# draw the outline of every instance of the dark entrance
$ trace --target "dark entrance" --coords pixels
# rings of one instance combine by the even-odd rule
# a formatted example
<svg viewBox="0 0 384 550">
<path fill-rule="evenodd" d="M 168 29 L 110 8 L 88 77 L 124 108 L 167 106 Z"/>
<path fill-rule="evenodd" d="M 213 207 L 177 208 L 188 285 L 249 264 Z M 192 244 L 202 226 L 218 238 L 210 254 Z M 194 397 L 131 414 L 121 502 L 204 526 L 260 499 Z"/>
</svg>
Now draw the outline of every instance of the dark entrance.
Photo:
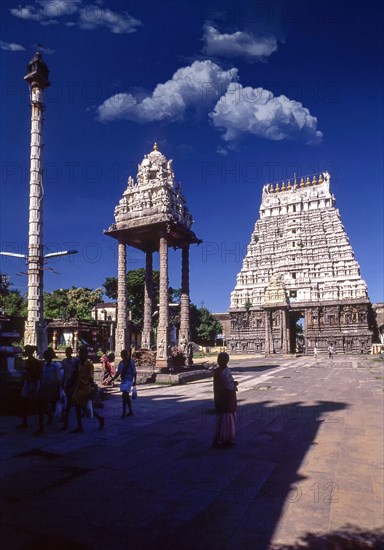
<svg viewBox="0 0 384 550">
<path fill-rule="evenodd" d="M 304 312 L 299 311 L 289 312 L 289 324 L 290 346 L 290 353 L 306 353 L 305 344 L 305 316 Z"/>
</svg>

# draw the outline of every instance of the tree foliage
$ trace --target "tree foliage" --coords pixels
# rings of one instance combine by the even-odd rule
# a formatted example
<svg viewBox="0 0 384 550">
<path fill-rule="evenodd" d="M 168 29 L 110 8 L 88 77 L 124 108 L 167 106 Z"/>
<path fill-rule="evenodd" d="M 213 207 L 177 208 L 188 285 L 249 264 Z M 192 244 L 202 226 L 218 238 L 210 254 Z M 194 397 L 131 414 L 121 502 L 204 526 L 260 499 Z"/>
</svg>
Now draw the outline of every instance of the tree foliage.
<svg viewBox="0 0 384 550">
<path fill-rule="evenodd" d="M 104 287 L 103 292 L 107 297 L 113 300 L 117 300 L 117 278 L 115 277 L 107 277 L 102 285 Z"/>
<path fill-rule="evenodd" d="M 127 308 L 131 313 L 131 319 L 133 323 L 143 325 L 144 305 L 145 268 L 140 268 L 135 270 L 131 270 L 127 272 L 126 277 Z M 103 283 L 104 293 L 109 299 L 117 300 L 117 287 L 118 285 L 116 277 L 107 277 Z M 152 273 L 153 287 L 153 313 L 158 309 L 159 297 L 159 290 L 160 272 L 154 269 Z M 169 302 L 178 302 L 180 298 L 181 289 L 175 289 L 169 286 Z M 177 317 L 171 310 L 170 321 L 171 325 L 177 323 Z M 156 326 L 157 316 L 154 323 Z"/>
<path fill-rule="evenodd" d="M 192 303 L 190 305 L 190 316 L 191 334 L 192 340 L 201 345 L 210 345 L 214 344 L 216 335 L 222 331 L 221 324 L 216 320 L 208 309 L 203 307 L 199 309 Z M 127 307 L 131 314 L 131 320 L 136 324 L 143 325 L 144 302 L 145 268 L 141 268 L 128 271 L 126 277 L 127 299 Z M 103 283 L 104 293 L 109 299 L 117 300 L 117 277 L 107 277 Z M 159 294 L 159 283 L 160 275 L 159 271 L 153 270 L 153 313 L 158 310 Z M 168 292 L 169 303 L 180 303 L 181 290 L 169 287 Z M 178 325 L 180 321 L 180 313 L 178 309 L 170 308 L 169 315 L 169 325 Z M 155 327 L 158 321 L 158 315 L 153 318 L 153 326 Z"/>
<path fill-rule="evenodd" d="M 26 317 L 27 313 L 27 302 L 24 296 L 22 296 L 19 290 L 15 290 L 11 289 L 12 284 L 9 277 L 6 274 L 0 273 L 0 309 L 4 311 L 4 313 L 10 316 L 19 317 Z"/>
<path fill-rule="evenodd" d="M 132 323 L 143 325 L 144 304 L 145 269 L 141 267 L 142 268 L 127 271 L 126 280 L 127 304 L 127 309 L 130 311 Z M 113 300 L 117 300 L 117 277 L 107 277 L 103 284 L 104 290 L 104 294 Z M 160 271 L 152 271 L 153 291 L 153 307 L 157 309 L 157 304 L 159 300 L 159 291 Z"/>
<path fill-rule="evenodd" d="M 3 306 L 4 302 L 4 298 L 9 294 L 10 290 L 9 290 L 11 285 L 10 278 L 5 274 L 0 272 L 0 297 L 1 301 L 0 305 Z"/>
<path fill-rule="evenodd" d="M 191 303 L 191 329 L 193 341 L 201 345 L 213 345 L 215 342 L 215 337 L 222 331 L 222 327 L 220 323 L 207 308 L 203 307 L 198 309 Z"/>
<path fill-rule="evenodd" d="M 27 302 L 24 296 L 17 290 L 12 290 L 3 298 L 3 306 L 5 314 L 15 317 L 27 317 Z"/>
<path fill-rule="evenodd" d="M 73 287 L 70 289 L 58 289 L 50 293 L 44 293 L 44 317 L 50 319 L 61 319 L 68 320 L 73 318 L 86 320 L 91 319 L 91 311 L 93 307 L 102 301 L 102 289 L 93 290 L 88 288 L 79 288 Z"/>
</svg>

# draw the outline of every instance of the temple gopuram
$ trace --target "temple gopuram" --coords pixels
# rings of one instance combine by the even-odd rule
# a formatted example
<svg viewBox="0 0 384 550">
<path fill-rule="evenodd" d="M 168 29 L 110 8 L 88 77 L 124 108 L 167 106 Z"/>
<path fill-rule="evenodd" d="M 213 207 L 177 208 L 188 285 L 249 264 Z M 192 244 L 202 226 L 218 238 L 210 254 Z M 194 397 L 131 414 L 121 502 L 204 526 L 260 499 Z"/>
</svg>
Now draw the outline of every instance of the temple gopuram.
<svg viewBox="0 0 384 550">
<path fill-rule="evenodd" d="M 372 338 L 370 316 L 371 308 L 365 281 L 361 277 L 360 270 L 338 211 L 335 207 L 335 198 L 330 189 L 330 174 L 326 172 L 317 177 L 301 179 L 300 183 L 296 181 L 273 185 L 268 184 L 263 187 L 259 219 L 256 223 L 231 299 L 230 309 L 231 333 L 228 343 L 231 353 L 246 353 L 285 354 L 299 351 L 310 354 L 316 346 L 320 352 L 326 351 L 331 344 L 337 353 L 370 353 Z"/>
</svg>

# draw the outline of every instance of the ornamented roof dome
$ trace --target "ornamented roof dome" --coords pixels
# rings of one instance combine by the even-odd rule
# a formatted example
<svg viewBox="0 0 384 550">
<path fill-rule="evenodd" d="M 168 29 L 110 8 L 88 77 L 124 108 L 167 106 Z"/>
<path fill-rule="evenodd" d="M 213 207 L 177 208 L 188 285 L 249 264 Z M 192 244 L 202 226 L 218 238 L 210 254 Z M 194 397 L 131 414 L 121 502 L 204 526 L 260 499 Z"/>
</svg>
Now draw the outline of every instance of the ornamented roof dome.
<svg viewBox="0 0 384 550">
<path fill-rule="evenodd" d="M 168 160 L 158 149 L 157 145 L 155 142 L 153 149 L 149 154 L 145 155 L 142 162 L 138 166 L 137 181 L 137 185 L 151 185 L 165 182 L 169 185 L 174 186 L 174 175 L 172 167 L 172 160 Z"/>
<path fill-rule="evenodd" d="M 144 156 L 143 160 L 138 166 L 136 182 L 133 177 L 129 176 L 126 189 L 115 210 L 115 220 L 117 224 L 135 220 L 148 221 L 148 223 L 156 223 L 162 220 L 173 220 L 189 230 L 193 222 L 192 217 L 187 207 L 180 184 L 176 184 L 172 164 L 172 160 L 168 160 L 158 149 L 156 142 L 152 151 Z"/>
</svg>

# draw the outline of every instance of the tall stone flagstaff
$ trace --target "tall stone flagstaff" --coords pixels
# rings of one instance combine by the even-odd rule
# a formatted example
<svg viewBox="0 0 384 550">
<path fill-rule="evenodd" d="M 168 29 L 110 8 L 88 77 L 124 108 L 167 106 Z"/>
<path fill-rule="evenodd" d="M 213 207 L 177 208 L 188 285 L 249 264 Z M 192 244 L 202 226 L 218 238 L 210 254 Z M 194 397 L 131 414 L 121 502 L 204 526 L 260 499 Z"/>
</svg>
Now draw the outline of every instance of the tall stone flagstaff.
<svg viewBox="0 0 384 550">
<path fill-rule="evenodd" d="M 53 258 L 69 255 L 76 254 L 77 250 L 68 250 L 49 253 L 44 255 L 43 236 L 43 200 L 44 196 L 43 177 L 43 164 L 42 159 L 43 143 L 42 139 L 44 103 L 43 98 L 43 92 L 50 84 L 48 78 L 49 70 L 38 51 L 27 66 L 28 74 L 24 77 L 30 87 L 31 125 L 30 156 L 29 214 L 28 239 L 28 254 L 23 254 L 4 251 L 0 251 L 0 255 L 22 259 L 28 264 L 28 314 L 24 334 L 24 344 L 36 346 L 38 356 L 42 357 L 43 352 L 47 346 L 47 333 L 44 318 L 43 295 L 43 275 L 45 262 Z"/>
<path fill-rule="evenodd" d="M 28 263 L 28 314 L 25 329 L 24 339 L 25 343 L 37 346 L 37 352 L 40 357 L 47 346 L 47 336 L 44 320 L 43 297 L 43 266 L 44 262 L 43 249 L 43 168 L 42 159 L 43 143 L 42 139 L 44 103 L 44 91 L 50 84 L 48 79 L 49 69 L 38 51 L 28 65 L 28 73 L 24 78 L 30 86 L 31 126 L 30 157 L 30 179 L 29 212 Z"/>
</svg>

